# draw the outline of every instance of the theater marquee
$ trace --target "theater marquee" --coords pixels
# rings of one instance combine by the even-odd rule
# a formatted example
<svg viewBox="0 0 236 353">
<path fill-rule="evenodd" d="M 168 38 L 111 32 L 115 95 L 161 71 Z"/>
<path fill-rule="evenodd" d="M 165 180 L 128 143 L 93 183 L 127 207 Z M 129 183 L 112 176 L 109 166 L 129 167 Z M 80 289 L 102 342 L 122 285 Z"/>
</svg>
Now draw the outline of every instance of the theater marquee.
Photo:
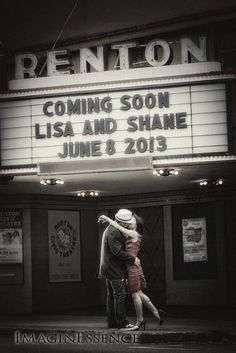
<svg viewBox="0 0 236 353">
<path fill-rule="evenodd" d="M 123 157 L 149 156 L 153 157 L 182 155 L 183 154 L 197 154 L 227 152 L 228 148 L 226 104 L 225 84 L 221 83 L 214 84 L 186 85 L 181 87 L 136 89 L 116 91 L 109 90 L 102 93 L 98 93 L 57 96 L 50 98 L 42 98 L 28 99 L 2 103 L 1 124 L 2 133 L 1 148 L 1 160 L 3 166 L 29 164 L 43 162 L 60 162 L 72 160 L 99 159 Z"/>
</svg>

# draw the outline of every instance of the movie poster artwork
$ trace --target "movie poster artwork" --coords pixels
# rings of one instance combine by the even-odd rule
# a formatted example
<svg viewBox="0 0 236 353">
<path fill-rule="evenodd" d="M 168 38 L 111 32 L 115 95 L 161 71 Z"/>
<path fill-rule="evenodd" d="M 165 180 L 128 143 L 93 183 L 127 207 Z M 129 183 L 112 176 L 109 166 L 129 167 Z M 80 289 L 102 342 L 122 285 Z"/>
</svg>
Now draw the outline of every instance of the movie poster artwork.
<svg viewBox="0 0 236 353">
<path fill-rule="evenodd" d="M 49 250 L 49 282 L 75 282 L 81 280 L 80 241 L 79 212 L 71 211 L 48 211 L 48 228 Z"/>
<path fill-rule="evenodd" d="M 21 210 L 13 209 L 5 209 L 0 211 L 0 263 L 7 263 L 5 264 L 13 263 L 23 263 L 22 235 L 22 226 L 23 228 L 22 214 Z"/>
<path fill-rule="evenodd" d="M 183 248 L 183 252 L 184 262 L 200 262 L 208 260 L 207 245 L 206 221 L 206 218 L 193 218 L 191 219 L 182 219 L 182 230 Z"/>
</svg>

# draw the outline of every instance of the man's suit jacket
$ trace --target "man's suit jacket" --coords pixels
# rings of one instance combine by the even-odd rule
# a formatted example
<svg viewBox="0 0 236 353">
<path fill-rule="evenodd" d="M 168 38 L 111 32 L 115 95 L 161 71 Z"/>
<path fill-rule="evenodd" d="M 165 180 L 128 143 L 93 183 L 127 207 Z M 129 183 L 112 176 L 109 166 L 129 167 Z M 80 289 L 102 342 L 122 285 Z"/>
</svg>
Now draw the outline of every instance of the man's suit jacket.
<svg viewBox="0 0 236 353">
<path fill-rule="evenodd" d="M 100 264 L 98 276 L 99 278 L 114 279 L 122 279 L 126 278 L 126 264 L 134 264 L 135 258 L 127 253 L 125 250 L 125 238 L 120 231 L 111 225 L 109 225 L 105 230 L 103 234 L 101 248 Z"/>
</svg>

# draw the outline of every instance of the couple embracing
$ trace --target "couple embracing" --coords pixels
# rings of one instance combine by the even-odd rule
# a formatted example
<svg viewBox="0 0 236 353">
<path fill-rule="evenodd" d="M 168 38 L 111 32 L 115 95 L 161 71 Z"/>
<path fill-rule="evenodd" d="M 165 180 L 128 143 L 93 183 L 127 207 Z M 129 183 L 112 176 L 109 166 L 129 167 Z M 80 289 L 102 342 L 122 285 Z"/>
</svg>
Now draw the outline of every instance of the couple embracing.
<svg viewBox="0 0 236 353">
<path fill-rule="evenodd" d="M 109 224 L 103 234 L 101 246 L 101 254 L 99 272 L 99 278 L 105 278 L 107 290 L 107 320 L 109 329 L 138 330 L 141 328 L 145 329 L 145 322 L 143 316 L 143 304 L 153 313 L 161 326 L 163 321 L 160 316 L 160 311 L 152 303 L 148 296 L 142 292 L 146 286 L 146 282 L 140 262 L 139 258 L 137 257 L 142 239 L 143 227 L 143 219 L 129 210 L 125 209 L 120 209 L 115 215 L 115 221 L 104 215 L 99 217 L 99 222 L 108 222 Z M 126 317 L 125 305 L 126 289 L 126 284 L 133 299 L 136 313 L 137 321 L 135 325 L 130 324 Z"/>
</svg>

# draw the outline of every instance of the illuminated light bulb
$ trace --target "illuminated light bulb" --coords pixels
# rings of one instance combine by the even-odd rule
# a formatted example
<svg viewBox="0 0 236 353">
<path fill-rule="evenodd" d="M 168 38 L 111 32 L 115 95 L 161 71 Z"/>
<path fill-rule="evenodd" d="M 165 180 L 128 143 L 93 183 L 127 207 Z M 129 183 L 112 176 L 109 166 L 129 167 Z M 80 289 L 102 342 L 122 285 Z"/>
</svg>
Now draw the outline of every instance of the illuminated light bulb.
<svg viewBox="0 0 236 353">
<path fill-rule="evenodd" d="M 176 170 L 174 170 L 174 175 L 178 175 L 180 173 Z"/>
<path fill-rule="evenodd" d="M 218 180 L 218 185 L 222 185 L 223 184 L 223 180 Z"/>
<path fill-rule="evenodd" d="M 98 192 L 96 191 L 90 190 L 92 191 L 81 191 L 77 193 L 77 196 L 86 197 L 91 197 L 98 196 Z"/>
<path fill-rule="evenodd" d="M 44 179 L 40 181 L 41 186 L 42 185 L 46 185 L 55 186 L 55 185 L 64 184 L 64 181 L 60 179 L 50 178 L 51 179 L 47 178 L 49 179 Z"/>
<path fill-rule="evenodd" d="M 161 175 L 165 172 L 163 171 L 165 170 L 161 169 L 157 172 Z"/>
<path fill-rule="evenodd" d="M 206 180 L 204 180 L 200 182 L 201 187 L 202 186 L 204 186 L 208 185 L 208 181 Z"/>
<path fill-rule="evenodd" d="M 201 186 L 205 186 L 208 185 L 208 181 L 206 180 L 202 181 L 200 183 Z"/>
<path fill-rule="evenodd" d="M 153 170 L 153 174 L 156 175 L 159 173 L 155 170 Z"/>
</svg>

